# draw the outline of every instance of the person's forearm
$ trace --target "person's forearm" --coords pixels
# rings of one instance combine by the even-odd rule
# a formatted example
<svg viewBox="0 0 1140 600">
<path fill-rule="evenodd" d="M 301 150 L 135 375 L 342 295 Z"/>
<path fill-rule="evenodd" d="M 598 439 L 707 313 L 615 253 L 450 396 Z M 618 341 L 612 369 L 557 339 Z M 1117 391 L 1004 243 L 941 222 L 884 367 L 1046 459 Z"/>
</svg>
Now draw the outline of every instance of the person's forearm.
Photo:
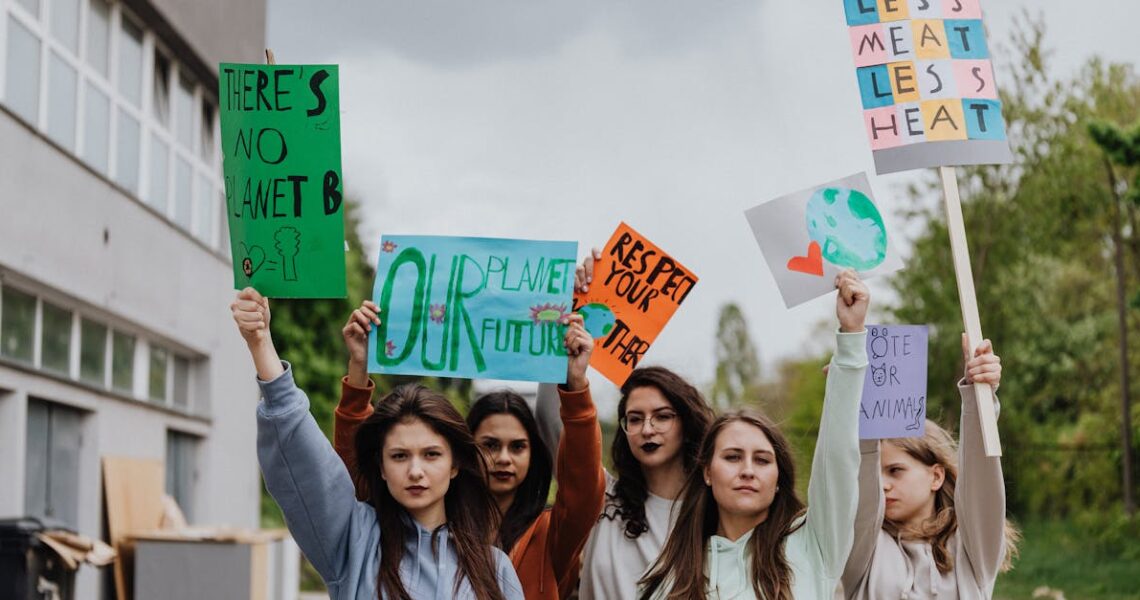
<svg viewBox="0 0 1140 600">
<path fill-rule="evenodd" d="M 248 344 L 248 348 L 256 369 L 259 380 L 267 382 L 274 380 L 282 374 L 284 370 L 279 356 L 270 337 L 268 335 L 262 340 Z"/>
<path fill-rule="evenodd" d="M 358 387 L 367 387 L 369 379 L 366 365 L 362 360 L 360 362 L 350 359 L 348 363 L 347 376 L 347 382 L 351 385 Z"/>
</svg>

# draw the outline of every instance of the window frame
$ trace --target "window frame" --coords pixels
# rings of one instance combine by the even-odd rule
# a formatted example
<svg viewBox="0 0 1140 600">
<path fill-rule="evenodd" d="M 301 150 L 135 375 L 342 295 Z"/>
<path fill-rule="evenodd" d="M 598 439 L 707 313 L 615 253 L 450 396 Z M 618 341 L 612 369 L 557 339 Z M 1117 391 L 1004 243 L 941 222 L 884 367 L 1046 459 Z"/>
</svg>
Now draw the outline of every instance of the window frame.
<svg viewBox="0 0 1140 600">
<path fill-rule="evenodd" d="M 228 259 L 229 244 L 220 222 L 226 217 L 223 175 L 221 165 L 220 111 L 216 92 L 187 74 L 191 71 L 147 23 L 120 0 L 109 0 L 108 75 L 104 75 L 89 63 L 88 39 L 93 0 L 78 0 L 78 40 L 75 52 L 51 33 L 52 11 L 56 0 L 40 0 L 40 16 L 36 18 L 15 0 L 0 0 L 0 104 L 7 106 L 7 52 L 9 15 L 27 29 L 39 40 L 39 75 L 36 117 L 29 125 L 42 136 L 94 171 L 128 196 L 159 214 L 170 224 L 223 260 Z M 48 134 L 49 80 L 53 52 L 76 73 L 76 81 L 73 147 L 67 148 Z M 138 106 L 119 91 L 121 39 L 125 35 L 124 20 L 142 31 L 141 89 Z M 107 149 L 87 150 L 87 126 L 88 84 L 109 99 Z M 139 126 L 137 177 L 133 190 L 121 183 L 125 170 L 119 163 L 120 113 L 136 120 Z M 167 90 L 170 101 L 168 123 L 162 124 L 151 111 L 156 50 L 167 58 Z M 178 156 L 191 165 L 190 216 L 185 227 L 176 220 L 175 169 Z M 167 146 L 166 184 L 165 198 L 150 199 L 151 153 L 152 136 L 158 136 Z M 189 82 L 192 94 L 192 106 L 189 113 L 191 137 L 189 144 L 182 144 L 175 134 L 183 117 L 176 109 L 175 93 L 182 81 Z M 213 147 L 209 153 L 202 152 L 203 126 L 212 131 Z M 106 171 L 84 156 L 96 156 L 101 152 L 106 155 Z M 195 231 L 195 223 L 201 223 L 207 228 L 200 232 Z M 199 206 L 198 198 L 210 198 L 206 206 Z M 208 111 L 211 115 L 211 124 L 201 122 Z M 210 190 L 201 190 L 206 181 Z"/>
</svg>

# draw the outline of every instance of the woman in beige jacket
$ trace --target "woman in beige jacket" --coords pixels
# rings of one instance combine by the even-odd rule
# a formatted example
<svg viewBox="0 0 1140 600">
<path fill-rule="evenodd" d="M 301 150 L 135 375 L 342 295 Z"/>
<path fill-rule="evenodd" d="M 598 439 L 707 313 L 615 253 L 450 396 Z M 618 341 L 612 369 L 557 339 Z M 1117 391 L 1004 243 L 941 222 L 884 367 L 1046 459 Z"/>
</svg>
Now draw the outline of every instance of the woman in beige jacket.
<svg viewBox="0 0 1140 600">
<path fill-rule="evenodd" d="M 1005 497 L 1000 458 L 985 456 L 973 384 L 988 384 L 996 391 L 1001 377 L 1000 360 L 986 339 L 966 364 L 965 377 L 957 384 L 962 401 L 960 448 L 943 428 L 928 420 L 924 437 L 862 442 L 858 510 L 855 522 L 855 541 L 842 578 L 842 596 L 850 600 L 991 599 L 997 573 L 1007 567 L 1019 535 L 1005 520 Z"/>
</svg>

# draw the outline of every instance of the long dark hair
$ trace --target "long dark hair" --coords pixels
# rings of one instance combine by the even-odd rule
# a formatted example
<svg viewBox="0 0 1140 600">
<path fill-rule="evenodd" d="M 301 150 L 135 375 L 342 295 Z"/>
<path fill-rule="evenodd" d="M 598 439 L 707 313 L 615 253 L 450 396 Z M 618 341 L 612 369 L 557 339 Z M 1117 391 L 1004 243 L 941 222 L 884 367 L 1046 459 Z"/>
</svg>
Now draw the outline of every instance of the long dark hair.
<svg viewBox="0 0 1140 600">
<path fill-rule="evenodd" d="M 699 467 L 690 472 L 681 494 L 681 504 L 677 511 L 678 519 L 660 555 L 640 582 L 644 587 L 643 600 L 648 599 L 664 585 L 672 585 L 666 598 L 673 600 L 696 600 L 706 598 L 709 583 L 705 574 L 707 557 L 705 549 L 709 538 L 717 532 L 719 521 L 719 509 L 710 487 L 704 481 L 704 468 L 710 465 L 715 454 L 716 438 L 730 424 L 740 422 L 756 427 L 767 437 L 774 450 L 778 472 L 776 492 L 764 521 L 756 526 L 748 543 L 751 559 L 752 584 L 756 597 L 771 600 L 791 600 L 792 571 L 785 557 L 784 548 L 787 536 L 800 527 L 804 521 L 796 519 L 804 513 L 804 505 L 795 492 L 794 461 L 790 444 L 772 421 L 754 411 L 742 410 L 724 414 L 712 424 L 701 445 Z"/>
<path fill-rule="evenodd" d="M 621 397 L 618 407 L 618 418 L 624 417 L 629 396 L 633 390 L 645 387 L 655 388 L 664 396 L 678 416 L 683 438 L 681 450 L 685 472 L 690 473 L 696 465 L 701 440 L 714 417 L 713 412 L 697 389 L 675 373 L 665 368 L 655 366 L 635 369 L 621 387 Z M 631 451 L 626 433 L 619 427 L 615 433 L 611 449 L 613 465 L 617 474 L 617 480 L 611 493 L 607 495 L 607 505 L 601 517 L 611 519 L 620 518 L 625 521 L 625 536 L 634 540 L 649 528 L 644 506 L 648 496 L 646 480 L 640 464 Z"/>
<path fill-rule="evenodd" d="M 355 440 L 360 475 L 366 482 L 381 530 L 380 563 L 377 585 L 378 594 L 394 599 L 411 600 L 399 575 L 399 566 L 405 552 L 406 510 L 393 497 L 381 476 L 382 450 L 385 438 L 394 425 L 414 421 L 421 421 L 446 440 L 450 447 L 454 467 L 459 472 L 451 481 L 445 496 L 445 509 L 448 529 L 458 557 L 455 591 L 465 577 L 479 600 L 502 600 L 503 596 L 496 579 L 496 562 L 491 549 L 499 523 L 499 512 L 487 487 L 485 462 L 460 414 L 445 397 L 418 384 L 408 384 L 397 387 L 377 404 L 375 411 L 358 429 Z"/>
<path fill-rule="evenodd" d="M 534 415 L 522 397 L 508 389 L 489 393 L 479 398 L 472 407 L 467 417 L 467 424 L 473 435 L 483 420 L 492 415 L 503 414 L 513 416 L 521 423 L 527 434 L 531 457 L 527 475 L 519 485 L 512 503 L 503 516 L 499 532 L 499 544 L 504 551 L 509 553 L 518 539 L 542 513 L 545 508 L 552 478 L 553 462 L 551 453 L 541 438 Z"/>
</svg>

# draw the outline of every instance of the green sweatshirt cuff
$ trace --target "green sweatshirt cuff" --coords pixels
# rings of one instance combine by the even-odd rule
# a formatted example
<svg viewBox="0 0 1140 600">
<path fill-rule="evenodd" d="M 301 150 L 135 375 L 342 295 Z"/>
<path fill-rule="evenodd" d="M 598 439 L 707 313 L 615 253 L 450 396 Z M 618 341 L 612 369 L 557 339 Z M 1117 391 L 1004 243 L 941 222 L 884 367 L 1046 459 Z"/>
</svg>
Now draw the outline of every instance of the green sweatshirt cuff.
<svg viewBox="0 0 1140 600">
<path fill-rule="evenodd" d="M 863 332 L 851 333 L 837 332 L 836 337 L 837 348 L 832 362 L 839 366 L 855 368 L 862 368 L 867 366 L 868 362 L 866 352 L 866 339 L 867 333 L 865 328 Z"/>
</svg>

